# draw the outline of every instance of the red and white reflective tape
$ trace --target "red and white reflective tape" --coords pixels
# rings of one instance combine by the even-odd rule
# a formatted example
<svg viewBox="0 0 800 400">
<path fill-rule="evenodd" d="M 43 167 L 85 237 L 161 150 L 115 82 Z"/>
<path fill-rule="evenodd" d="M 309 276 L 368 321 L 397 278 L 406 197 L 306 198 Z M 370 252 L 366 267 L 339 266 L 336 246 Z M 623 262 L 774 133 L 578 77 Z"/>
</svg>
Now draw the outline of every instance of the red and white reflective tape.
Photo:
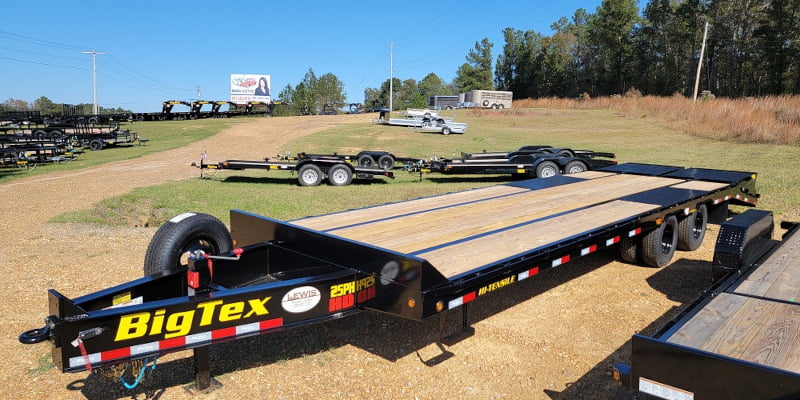
<svg viewBox="0 0 800 400">
<path fill-rule="evenodd" d="M 716 199 L 715 199 L 713 203 L 715 205 L 722 203 L 722 202 L 730 200 L 733 196 L 731 195 L 727 195 L 722 198 Z"/>
<path fill-rule="evenodd" d="M 476 292 L 473 291 L 465 295 L 459 297 L 448 302 L 448 309 L 452 309 L 458 307 L 471 301 L 475 299 L 476 297 Z"/>
<path fill-rule="evenodd" d="M 551 264 L 552 267 L 556 267 L 561 265 L 570 261 L 571 257 L 568 255 L 567 255 L 560 258 L 553 260 Z"/>
<path fill-rule="evenodd" d="M 584 256 L 592 253 L 597 251 L 597 245 L 591 245 L 591 246 L 581 249 L 581 256 Z"/>
<path fill-rule="evenodd" d="M 467 294 L 454 299 L 448 302 L 448 309 L 454 309 L 473 300 L 477 297 L 477 293 L 473 291 Z M 540 271 L 538 266 L 517 274 L 517 281 L 521 281 L 530 277 L 537 275 Z M 556 267 L 568 262 L 572 259 L 570 255 L 566 255 L 559 258 L 553 259 L 551 262 L 551 267 Z M 580 256 L 584 256 L 596 252 L 600 246 L 596 244 L 580 249 Z M 621 236 L 614 236 L 604 241 L 605 246 L 609 247 L 619 243 L 621 240 Z M 625 233 L 629 237 L 634 237 L 642 232 L 641 226 Z"/>
<path fill-rule="evenodd" d="M 520 281 L 526 279 L 539 273 L 539 267 L 535 267 L 533 268 L 522 272 L 517 275 L 517 280 Z"/>
<path fill-rule="evenodd" d="M 268 320 L 219 329 L 211 331 L 152 342 L 100 352 L 71 357 L 68 362 L 70 368 L 91 367 L 89 363 L 94 364 L 141 355 L 152 354 L 156 352 L 184 347 L 199 343 L 209 342 L 213 340 L 247 335 L 256 332 L 277 328 L 283 326 L 283 318 L 276 318 Z"/>
</svg>

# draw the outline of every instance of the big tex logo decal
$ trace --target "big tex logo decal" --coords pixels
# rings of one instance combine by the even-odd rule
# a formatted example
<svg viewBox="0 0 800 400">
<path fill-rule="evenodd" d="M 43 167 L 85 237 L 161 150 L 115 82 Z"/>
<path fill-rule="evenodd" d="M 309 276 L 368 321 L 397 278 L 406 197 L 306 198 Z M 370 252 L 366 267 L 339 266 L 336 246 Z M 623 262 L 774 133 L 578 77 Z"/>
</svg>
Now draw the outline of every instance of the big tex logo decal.
<svg viewBox="0 0 800 400">
<path fill-rule="evenodd" d="M 267 303 L 272 297 L 264 297 L 264 298 L 226 303 L 222 300 L 209 301 L 198 304 L 195 309 L 167 314 L 167 309 L 159 309 L 153 312 L 143 312 L 121 316 L 114 341 L 121 341 L 150 336 L 156 336 L 163 335 L 163 339 L 166 339 L 188 335 L 194 327 L 202 327 L 217 323 L 223 323 L 268 315 Z M 195 319 L 199 313 L 199 320 Z"/>
</svg>

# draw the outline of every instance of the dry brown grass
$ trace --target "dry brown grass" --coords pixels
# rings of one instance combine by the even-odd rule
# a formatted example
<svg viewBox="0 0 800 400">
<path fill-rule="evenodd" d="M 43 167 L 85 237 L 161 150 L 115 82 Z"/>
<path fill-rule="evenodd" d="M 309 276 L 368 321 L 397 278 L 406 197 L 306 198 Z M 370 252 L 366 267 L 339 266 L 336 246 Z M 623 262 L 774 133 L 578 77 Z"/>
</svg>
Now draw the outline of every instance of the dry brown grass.
<svg viewBox="0 0 800 400">
<path fill-rule="evenodd" d="M 514 109 L 535 108 L 588 109 L 608 108 L 632 118 L 656 118 L 665 122 L 671 127 L 696 135 L 721 140 L 748 143 L 781 144 L 800 145 L 800 96 L 775 96 L 755 98 L 729 99 L 720 98 L 694 101 L 683 96 L 663 97 L 630 95 L 614 97 L 591 98 L 584 96 L 580 99 L 549 98 L 520 100 L 514 102 Z"/>
</svg>

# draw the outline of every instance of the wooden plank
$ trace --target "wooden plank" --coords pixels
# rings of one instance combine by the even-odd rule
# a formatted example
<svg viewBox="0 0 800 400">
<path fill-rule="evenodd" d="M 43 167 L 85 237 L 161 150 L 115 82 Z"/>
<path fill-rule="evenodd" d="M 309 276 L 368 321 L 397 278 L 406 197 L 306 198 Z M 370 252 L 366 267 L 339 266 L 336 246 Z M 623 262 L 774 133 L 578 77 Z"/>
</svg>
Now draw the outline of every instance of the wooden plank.
<svg viewBox="0 0 800 400">
<path fill-rule="evenodd" d="M 732 292 L 779 300 L 795 302 L 800 294 L 800 234 L 795 234 L 785 240 L 780 248 L 769 257 L 740 284 Z"/>
<path fill-rule="evenodd" d="M 721 293 L 714 298 L 707 306 L 702 308 L 689 322 L 685 324 L 668 339 L 668 342 L 679 344 L 695 348 L 702 348 L 709 339 L 741 306 L 748 297 L 734 295 L 727 293 Z"/>
<path fill-rule="evenodd" d="M 668 341 L 742 360 L 800 373 L 800 306 L 796 305 L 754 298 L 727 293 L 719 295 L 674 334 Z"/>
<path fill-rule="evenodd" d="M 312 229 L 326 231 L 334 228 L 347 226 L 410 214 L 417 213 L 444 207 L 518 193 L 530 192 L 531 189 L 505 185 L 497 185 L 488 187 L 452 193 L 373 207 L 351 210 L 343 212 L 299 219 L 291 222 Z M 584 179 L 594 179 L 620 175 L 614 173 L 590 171 L 571 175 L 573 177 Z M 562 185 L 557 188 L 570 185 Z"/>
<path fill-rule="evenodd" d="M 458 192 L 401 202 L 352 210 L 331 214 L 305 218 L 293 221 L 294 224 L 317 230 L 324 231 L 334 228 L 352 225 L 426 211 L 462 203 L 467 203 L 500 196 L 504 196 L 516 193 L 529 192 L 530 189 L 504 185 L 497 185 L 488 187 Z"/>
<path fill-rule="evenodd" d="M 491 263 L 521 254 L 586 232 L 624 219 L 638 214 L 657 209 L 659 205 L 621 201 L 614 201 L 568 213 L 549 219 L 461 241 L 448 246 L 419 253 L 419 257 L 426 259 L 446 277 L 452 277 Z"/>
<path fill-rule="evenodd" d="M 570 211 L 598 204 L 621 197 L 674 183 L 674 179 L 643 176 L 626 176 L 619 175 L 602 179 L 602 186 L 592 181 L 583 181 L 560 186 L 526 192 L 485 201 L 438 209 L 427 212 L 329 231 L 329 233 L 400 252 L 409 253 L 465 239 L 528 222 L 551 217 Z"/>
</svg>

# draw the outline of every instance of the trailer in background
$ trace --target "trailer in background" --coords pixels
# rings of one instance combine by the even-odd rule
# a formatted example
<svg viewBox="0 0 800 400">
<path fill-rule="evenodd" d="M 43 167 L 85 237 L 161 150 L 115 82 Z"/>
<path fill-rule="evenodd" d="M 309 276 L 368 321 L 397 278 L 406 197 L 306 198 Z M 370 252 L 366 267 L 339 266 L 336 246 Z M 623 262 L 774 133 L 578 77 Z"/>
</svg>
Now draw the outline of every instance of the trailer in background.
<svg viewBox="0 0 800 400">
<path fill-rule="evenodd" d="M 597 152 L 590 150 L 576 150 L 565 148 L 556 148 L 545 145 L 521 146 L 518 150 L 507 152 L 492 152 L 466 153 L 462 152 L 460 157 L 434 159 L 421 161 L 409 167 L 411 172 L 434 172 L 451 175 L 474 174 L 494 175 L 499 174 L 509 174 L 515 179 L 545 178 L 563 174 L 574 174 L 616 165 L 615 154 L 606 152 Z"/>
<path fill-rule="evenodd" d="M 428 106 L 435 109 L 448 110 L 452 110 L 458 108 L 459 100 L 459 95 L 430 95 Z"/>
<path fill-rule="evenodd" d="M 512 108 L 513 93 L 509 91 L 477 90 L 473 90 L 459 95 L 459 104 L 464 108 L 486 108 L 499 109 Z"/>
<path fill-rule="evenodd" d="M 209 163 L 202 159 L 197 163 L 191 164 L 201 169 L 201 178 L 203 170 L 239 170 L 250 169 L 279 170 L 297 172 L 297 178 L 299 186 L 318 186 L 326 177 L 330 185 L 337 186 L 345 186 L 350 184 L 354 178 L 369 179 L 379 176 L 394 178 L 394 174 L 391 170 L 396 159 L 387 152 L 363 152 L 355 156 L 323 155 L 310 155 L 302 153 L 296 158 L 282 157 L 277 160 L 272 160 L 268 157 L 262 160 L 227 160 L 214 163 Z M 365 166 L 360 166 L 357 162 L 363 162 Z"/>
<path fill-rule="evenodd" d="M 388 109 L 381 109 L 379 115 L 379 119 L 373 119 L 373 123 L 392 126 L 400 126 L 409 127 L 421 132 L 438 133 L 445 135 L 452 133 L 462 134 L 466 132 L 467 123 L 455 122 L 449 119 L 446 119 L 440 116 L 435 112 L 428 112 L 422 115 L 415 115 L 413 109 L 409 115 L 408 109 L 406 118 L 391 118 L 390 113 Z"/>
</svg>

